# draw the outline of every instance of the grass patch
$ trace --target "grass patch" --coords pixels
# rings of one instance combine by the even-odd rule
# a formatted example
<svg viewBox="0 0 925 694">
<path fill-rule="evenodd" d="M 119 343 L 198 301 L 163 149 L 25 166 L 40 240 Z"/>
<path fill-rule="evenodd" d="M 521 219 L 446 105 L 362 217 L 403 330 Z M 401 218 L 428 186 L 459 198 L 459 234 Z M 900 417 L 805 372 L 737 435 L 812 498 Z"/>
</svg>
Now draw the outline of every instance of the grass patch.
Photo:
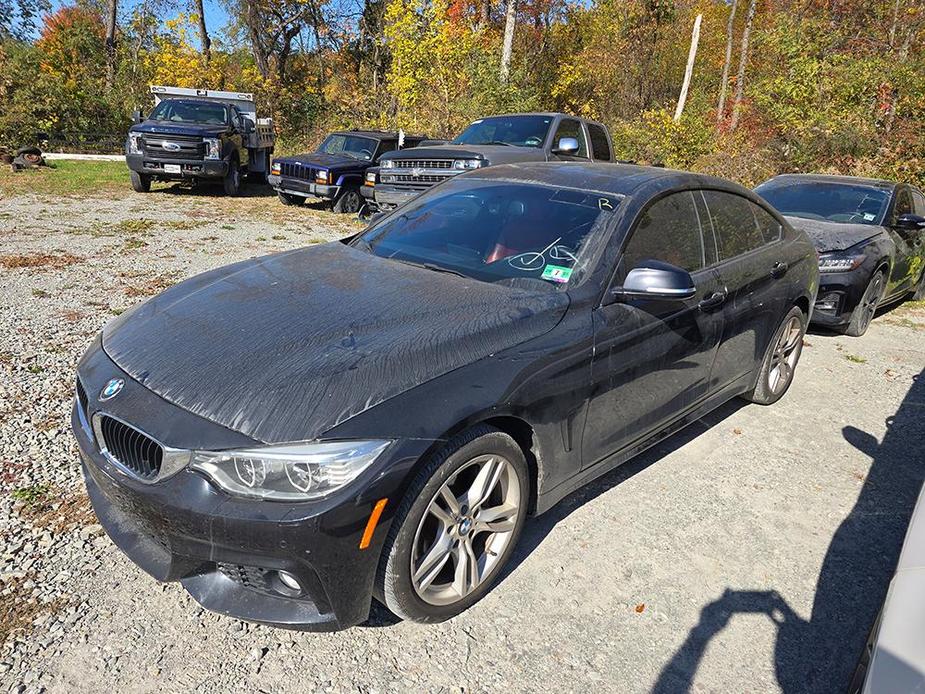
<svg viewBox="0 0 925 694">
<path fill-rule="evenodd" d="M 845 354 L 844 357 L 849 361 L 854 363 L 863 364 L 867 362 L 866 358 L 857 355 L 849 354 Z"/>
<path fill-rule="evenodd" d="M 13 173 L 7 168 L 0 169 L 0 191 L 6 195 L 38 194 L 43 195 L 76 195 L 91 192 L 95 194 L 101 191 L 126 191 L 130 189 L 128 168 L 124 162 L 58 160 L 52 162 L 53 167 L 44 167 Z"/>
<path fill-rule="evenodd" d="M 97 520 L 88 497 L 85 493 L 67 493 L 59 488 L 53 488 L 47 485 L 32 485 L 14 490 L 11 495 L 17 503 L 16 508 L 19 515 L 38 527 L 57 533 L 65 532 L 74 528 L 95 524 Z"/>
<path fill-rule="evenodd" d="M 61 598 L 49 604 L 43 604 L 31 595 L 31 591 L 26 585 L 31 579 L 26 576 L 15 576 L 0 583 L 0 645 L 6 643 L 11 636 L 23 634 L 32 628 L 32 623 L 41 613 L 56 612 L 66 601 Z"/>
<path fill-rule="evenodd" d="M 20 269 L 31 268 L 44 270 L 61 269 L 73 264 L 81 261 L 81 258 L 65 252 L 56 255 L 45 253 L 36 253 L 24 255 L 8 255 L 0 256 L 0 266 L 9 269 Z"/>
<path fill-rule="evenodd" d="M 46 485 L 37 484 L 15 489 L 11 492 L 11 497 L 15 500 L 20 502 L 27 507 L 32 507 L 40 503 L 44 497 L 48 494 L 50 488 Z"/>
</svg>

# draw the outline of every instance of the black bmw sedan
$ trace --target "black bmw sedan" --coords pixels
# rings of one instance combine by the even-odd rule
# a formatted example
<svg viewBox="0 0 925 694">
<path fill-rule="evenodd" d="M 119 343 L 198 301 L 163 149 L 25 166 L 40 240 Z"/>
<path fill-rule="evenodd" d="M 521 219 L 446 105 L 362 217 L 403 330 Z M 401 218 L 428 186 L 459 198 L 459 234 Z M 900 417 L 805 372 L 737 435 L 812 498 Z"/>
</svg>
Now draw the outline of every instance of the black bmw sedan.
<svg viewBox="0 0 925 694">
<path fill-rule="evenodd" d="M 606 164 L 546 163 L 493 167 L 457 177 L 399 208 L 351 239 L 240 262 L 188 279 L 109 323 L 78 365 L 73 423 L 91 501 L 110 538 L 141 567 L 161 581 L 179 580 L 203 606 L 238 618 L 315 631 L 344 628 L 366 620 L 373 595 L 401 618 L 424 622 L 446 620 L 483 598 L 509 558 L 528 515 L 543 513 L 568 494 L 736 395 L 766 405 L 782 397 L 792 381 L 819 280 L 815 254 L 809 241 L 753 193 L 729 182 L 681 172 Z"/>
<path fill-rule="evenodd" d="M 809 175 L 784 175 L 773 178 L 757 187 L 756 191 L 788 219 L 793 226 L 806 232 L 818 250 L 821 284 L 813 314 L 813 322 L 854 336 L 866 333 L 877 308 L 909 296 L 919 300 L 925 299 L 925 194 L 912 186 L 879 180 L 813 174 Z"/>
</svg>

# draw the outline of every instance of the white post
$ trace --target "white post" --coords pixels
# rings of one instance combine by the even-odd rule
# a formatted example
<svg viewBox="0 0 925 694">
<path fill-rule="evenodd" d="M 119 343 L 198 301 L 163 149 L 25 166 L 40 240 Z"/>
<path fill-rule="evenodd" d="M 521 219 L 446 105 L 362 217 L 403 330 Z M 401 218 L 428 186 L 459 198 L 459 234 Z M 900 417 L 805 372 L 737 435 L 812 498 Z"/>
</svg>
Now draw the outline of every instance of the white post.
<svg viewBox="0 0 925 694">
<path fill-rule="evenodd" d="M 674 116 L 674 122 L 679 121 L 683 112 L 685 106 L 700 36 L 700 30 L 702 18 L 702 14 L 698 14 L 695 20 L 686 68 L 682 87 Z"/>
</svg>

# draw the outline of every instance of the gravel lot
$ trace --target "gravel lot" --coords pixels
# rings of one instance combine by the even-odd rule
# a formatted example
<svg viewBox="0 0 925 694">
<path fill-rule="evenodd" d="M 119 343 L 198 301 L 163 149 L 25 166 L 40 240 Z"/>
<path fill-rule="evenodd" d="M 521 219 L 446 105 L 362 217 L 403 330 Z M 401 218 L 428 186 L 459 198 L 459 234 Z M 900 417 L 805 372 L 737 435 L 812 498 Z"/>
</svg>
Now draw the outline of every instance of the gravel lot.
<svg viewBox="0 0 925 694">
<path fill-rule="evenodd" d="M 733 403 L 576 494 L 528 526 L 512 568 L 486 600 L 451 622 L 428 627 L 397 622 L 377 610 L 369 624 L 336 634 L 302 634 L 246 624 L 201 610 L 177 584 L 159 585 L 128 561 L 101 532 L 86 501 L 68 421 L 75 364 L 94 334 L 115 314 L 182 278 L 253 255 L 334 239 L 358 227 L 322 209 L 286 209 L 267 196 L 237 200 L 169 191 L 144 196 L 127 193 L 81 197 L 0 196 L 0 642 L 0 691 L 360 691 L 609 691 L 620 692 L 843 691 L 887 586 L 923 474 L 925 427 L 925 308 L 906 304 L 879 316 L 863 339 L 811 333 L 792 391 L 772 408 Z"/>
</svg>

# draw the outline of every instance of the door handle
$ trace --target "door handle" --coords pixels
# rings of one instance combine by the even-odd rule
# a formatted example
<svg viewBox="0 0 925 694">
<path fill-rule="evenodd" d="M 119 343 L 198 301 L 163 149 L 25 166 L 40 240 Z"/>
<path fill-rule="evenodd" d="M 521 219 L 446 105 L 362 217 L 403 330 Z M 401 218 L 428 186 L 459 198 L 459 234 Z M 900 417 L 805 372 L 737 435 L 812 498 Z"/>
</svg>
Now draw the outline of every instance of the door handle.
<svg viewBox="0 0 925 694">
<path fill-rule="evenodd" d="M 697 307 L 702 310 L 708 310 L 719 306 L 723 304 L 727 297 L 727 293 L 724 291 L 715 291 L 700 301 Z"/>
<path fill-rule="evenodd" d="M 780 278 L 785 274 L 789 267 L 788 263 L 784 262 L 778 262 L 773 265 L 771 272 L 772 277 L 776 278 Z"/>
</svg>

